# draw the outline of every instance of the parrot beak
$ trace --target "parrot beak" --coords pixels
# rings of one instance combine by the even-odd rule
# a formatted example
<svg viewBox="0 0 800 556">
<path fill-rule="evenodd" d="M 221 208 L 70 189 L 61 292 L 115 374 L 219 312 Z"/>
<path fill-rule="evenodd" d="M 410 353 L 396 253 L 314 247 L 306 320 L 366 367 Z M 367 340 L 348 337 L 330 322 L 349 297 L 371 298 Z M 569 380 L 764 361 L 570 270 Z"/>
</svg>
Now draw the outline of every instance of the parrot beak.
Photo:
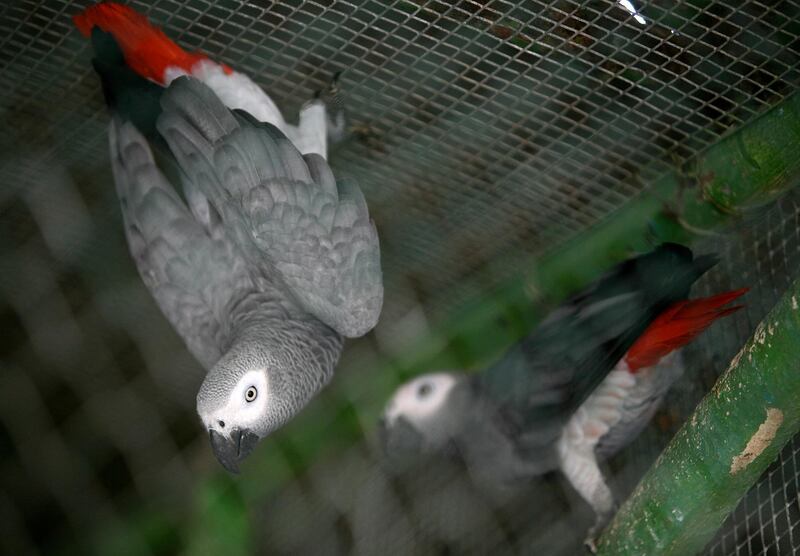
<svg viewBox="0 0 800 556">
<path fill-rule="evenodd" d="M 246 429 L 233 429 L 229 438 L 213 430 L 209 431 L 212 449 L 217 459 L 224 468 L 229 472 L 233 474 L 239 474 L 239 469 L 238 464 L 253 451 L 260 438 L 254 433 Z"/>
<path fill-rule="evenodd" d="M 423 437 L 408 420 L 401 416 L 393 420 L 381 419 L 379 423 L 377 432 L 380 444 L 384 453 L 389 459 L 391 464 L 399 469 L 410 464 L 423 453 L 424 445 Z"/>
</svg>

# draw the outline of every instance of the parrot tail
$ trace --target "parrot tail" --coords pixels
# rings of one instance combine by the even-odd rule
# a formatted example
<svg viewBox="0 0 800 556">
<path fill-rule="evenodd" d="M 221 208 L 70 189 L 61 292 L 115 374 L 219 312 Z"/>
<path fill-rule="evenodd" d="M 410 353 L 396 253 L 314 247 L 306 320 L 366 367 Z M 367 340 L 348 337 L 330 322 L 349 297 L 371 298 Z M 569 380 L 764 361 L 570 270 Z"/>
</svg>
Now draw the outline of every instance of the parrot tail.
<svg viewBox="0 0 800 556">
<path fill-rule="evenodd" d="M 747 292 L 747 287 L 710 297 L 676 302 L 658 316 L 630 348 L 625 359 L 631 373 L 656 364 L 665 355 L 687 344 L 715 321 L 740 309 L 741 305 L 725 308 L 724 306 Z"/>
<path fill-rule="evenodd" d="M 187 73 L 191 73 L 193 66 L 198 62 L 209 58 L 201 53 L 190 53 L 185 51 L 165 35 L 163 31 L 152 25 L 144 15 L 138 13 L 128 6 L 112 2 L 102 2 L 89 7 L 73 17 L 73 21 L 80 32 L 87 38 L 92 36 L 92 29 L 96 27 L 112 35 L 124 54 L 126 64 L 140 76 L 166 86 L 165 73 L 168 68 L 179 69 Z M 228 66 L 221 65 L 227 74 L 233 71 Z"/>
</svg>

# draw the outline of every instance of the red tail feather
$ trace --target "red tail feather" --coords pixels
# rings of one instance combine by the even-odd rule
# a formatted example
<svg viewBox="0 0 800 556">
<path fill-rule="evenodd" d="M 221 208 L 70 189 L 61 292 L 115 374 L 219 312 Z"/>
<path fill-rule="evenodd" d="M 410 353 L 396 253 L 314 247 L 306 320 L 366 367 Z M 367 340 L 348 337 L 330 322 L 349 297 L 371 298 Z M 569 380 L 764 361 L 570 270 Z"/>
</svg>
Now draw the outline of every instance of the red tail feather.
<svg viewBox="0 0 800 556">
<path fill-rule="evenodd" d="M 205 55 L 187 52 L 172 41 L 159 29 L 152 25 L 145 16 L 136 12 L 130 7 L 112 2 L 104 2 L 89 7 L 83 12 L 73 17 L 74 23 L 84 36 L 89 37 L 93 27 L 97 26 L 102 30 L 113 35 L 123 52 L 127 65 L 138 74 L 163 85 L 166 67 L 178 67 L 189 73 L 197 61 L 208 59 Z"/>
<path fill-rule="evenodd" d="M 743 288 L 714 296 L 700 299 L 680 301 L 672 305 L 655 319 L 629 350 L 625 358 L 631 373 L 653 365 L 670 352 L 687 344 L 716 320 L 732 313 L 742 306 L 722 307 L 747 292 L 749 288 Z"/>
</svg>

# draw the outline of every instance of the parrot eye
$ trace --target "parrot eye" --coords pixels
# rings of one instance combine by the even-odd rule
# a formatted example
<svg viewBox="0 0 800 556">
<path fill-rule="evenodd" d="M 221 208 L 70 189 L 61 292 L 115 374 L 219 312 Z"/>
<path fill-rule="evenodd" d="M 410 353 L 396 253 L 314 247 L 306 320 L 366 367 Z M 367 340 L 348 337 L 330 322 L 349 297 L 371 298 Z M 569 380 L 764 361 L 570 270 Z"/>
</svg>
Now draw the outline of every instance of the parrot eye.
<svg viewBox="0 0 800 556">
<path fill-rule="evenodd" d="M 424 399 L 430 394 L 432 390 L 432 386 L 428 383 L 423 383 L 418 387 L 417 394 L 418 399 Z"/>
<path fill-rule="evenodd" d="M 257 396 L 257 390 L 253 385 L 246 390 L 245 394 L 245 398 L 247 402 L 251 402 L 255 400 Z"/>
</svg>

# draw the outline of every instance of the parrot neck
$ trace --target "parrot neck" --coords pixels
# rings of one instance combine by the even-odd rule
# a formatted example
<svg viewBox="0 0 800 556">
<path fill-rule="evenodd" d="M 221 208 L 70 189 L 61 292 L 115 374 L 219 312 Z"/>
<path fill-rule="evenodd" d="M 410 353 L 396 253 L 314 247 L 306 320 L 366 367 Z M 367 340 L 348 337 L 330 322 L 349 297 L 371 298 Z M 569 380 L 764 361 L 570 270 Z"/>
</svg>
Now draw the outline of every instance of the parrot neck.
<svg viewBox="0 0 800 556">
<path fill-rule="evenodd" d="M 226 319 L 229 325 L 225 343 L 226 351 L 247 350 L 259 346 L 261 350 L 276 352 L 291 346 L 296 356 L 308 352 L 309 356 L 305 364 L 308 375 L 323 384 L 330 379 L 343 347 L 343 337 L 335 331 L 308 313 L 302 310 L 278 290 L 261 286 L 261 290 L 247 294 L 229 304 Z"/>
<path fill-rule="evenodd" d="M 249 320 L 246 325 L 241 326 L 231 338 L 228 351 L 234 351 L 243 347 L 257 345 L 266 350 L 273 346 L 277 349 L 285 349 L 288 341 L 293 348 L 312 351 L 314 357 L 308 362 L 312 367 L 319 366 L 319 373 L 310 373 L 329 376 L 337 362 L 343 346 L 343 337 L 320 321 L 308 316 L 308 319 L 288 318 L 279 319 L 273 318 L 261 318 Z"/>
<path fill-rule="evenodd" d="M 261 292 L 241 301 L 237 306 L 238 310 L 232 313 L 230 320 L 231 325 L 228 337 L 228 351 L 250 350 L 257 346 L 259 350 L 276 353 L 291 350 L 294 357 L 301 357 L 305 359 L 302 365 L 304 372 L 322 385 L 330 379 L 343 347 L 343 337 L 335 331 L 311 315 L 285 302 L 284 298 Z"/>
<path fill-rule="evenodd" d="M 227 305 L 225 318 L 220 321 L 229 323 L 226 335 L 228 346 L 232 345 L 239 339 L 247 335 L 250 331 L 260 328 L 275 328 L 280 326 L 281 322 L 289 320 L 303 320 L 312 318 L 289 301 L 285 295 L 273 288 L 261 287 L 259 291 L 254 291 L 233 300 Z"/>
<path fill-rule="evenodd" d="M 241 376 L 244 371 L 259 370 L 266 372 L 269 396 L 269 411 L 264 416 L 263 425 L 259 430 L 259 435 L 263 436 L 280 427 L 294 417 L 331 379 L 343 346 L 343 338 L 320 321 L 306 314 L 304 319 L 290 316 L 278 319 L 274 313 L 267 312 L 239 321 L 240 327 L 234 330 L 228 349 L 222 360 L 223 364 L 218 364 L 209 372 Z"/>
<path fill-rule="evenodd" d="M 272 342 L 284 342 L 288 338 L 319 349 L 319 353 L 325 361 L 330 360 L 330 366 L 335 365 L 343 345 L 343 337 L 335 331 L 311 315 L 295 307 L 288 307 L 281 305 L 276 301 L 257 303 L 252 299 L 240 305 L 241 311 L 231 314 L 228 341 L 229 349 L 239 344 L 257 342 L 263 345 Z"/>
</svg>

